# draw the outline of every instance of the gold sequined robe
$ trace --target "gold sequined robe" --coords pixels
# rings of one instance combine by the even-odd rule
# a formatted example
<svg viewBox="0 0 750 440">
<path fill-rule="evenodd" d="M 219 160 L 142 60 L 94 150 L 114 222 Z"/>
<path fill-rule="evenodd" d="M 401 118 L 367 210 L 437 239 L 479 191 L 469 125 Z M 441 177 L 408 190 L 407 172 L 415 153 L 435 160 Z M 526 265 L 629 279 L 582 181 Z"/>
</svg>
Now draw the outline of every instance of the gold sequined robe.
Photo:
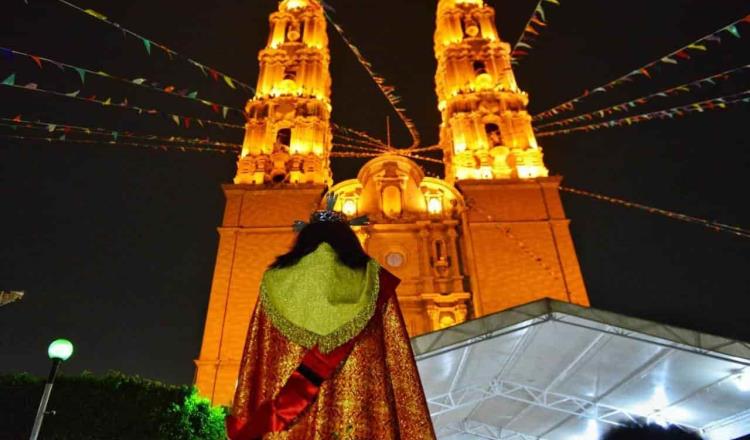
<svg viewBox="0 0 750 440">
<path fill-rule="evenodd" d="M 338 371 L 321 385 L 317 399 L 286 431 L 266 434 L 262 439 L 359 440 L 380 439 L 431 440 L 435 437 L 406 329 L 395 292 L 399 279 L 383 269 L 379 269 L 378 306 L 365 326 L 355 337 L 353 349 Z M 282 324 L 269 305 L 260 298 L 254 310 L 247 336 L 232 413 L 237 418 L 249 418 L 263 401 L 273 398 L 298 366 L 309 347 L 293 342 L 299 335 L 294 334 L 295 329 Z"/>
</svg>

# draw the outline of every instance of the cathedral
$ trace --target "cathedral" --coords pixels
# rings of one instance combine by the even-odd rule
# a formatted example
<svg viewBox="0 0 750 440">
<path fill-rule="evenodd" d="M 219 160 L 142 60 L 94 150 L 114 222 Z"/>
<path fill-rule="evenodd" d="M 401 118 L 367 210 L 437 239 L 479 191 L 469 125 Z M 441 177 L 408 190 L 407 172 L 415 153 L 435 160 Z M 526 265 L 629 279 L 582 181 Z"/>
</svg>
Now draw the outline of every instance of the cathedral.
<svg viewBox="0 0 750 440">
<path fill-rule="evenodd" d="M 229 404 L 233 397 L 247 329 L 257 298 L 261 276 L 274 257 L 286 251 L 294 238 L 292 223 L 322 206 L 326 191 L 338 194 L 336 209 L 351 216 L 368 215 L 370 224 L 355 228 L 367 253 L 402 280 L 397 293 L 411 337 L 545 298 L 587 306 L 588 299 L 558 188 L 561 178 L 549 175 L 527 111 L 528 95 L 518 88 L 511 65 L 510 45 L 498 36 L 493 9 L 480 0 L 438 0 L 435 37 L 437 107 L 441 114 L 440 140 L 446 178 L 427 177 L 421 167 L 403 154 L 384 154 L 365 163 L 355 179 L 334 183 L 330 166 L 332 144 L 329 57 L 326 17 L 317 0 L 283 0 L 270 18 L 269 39 L 259 54 L 260 69 L 256 93 L 246 106 L 247 119 L 243 145 L 234 182 L 223 186 L 226 200 L 201 349 L 196 364 L 196 387 L 215 404 Z"/>
</svg>

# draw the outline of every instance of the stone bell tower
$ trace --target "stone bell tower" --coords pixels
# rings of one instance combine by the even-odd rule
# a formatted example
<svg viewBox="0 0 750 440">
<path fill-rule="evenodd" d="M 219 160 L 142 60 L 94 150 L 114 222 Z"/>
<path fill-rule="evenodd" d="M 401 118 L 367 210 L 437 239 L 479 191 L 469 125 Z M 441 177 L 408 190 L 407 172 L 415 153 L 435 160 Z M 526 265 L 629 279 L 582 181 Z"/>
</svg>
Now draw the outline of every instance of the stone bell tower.
<svg viewBox="0 0 750 440">
<path fill-rule="evenodd" d="M 518 87 L 511 65 L 510 45 L 500 39 L 495 23 L 495 11 L 482 0 L 438 0 L 434 49 L 438 64 L 436 75 L 436 91 L 442 119 L 440 137 L 447 181 L 454 184 L 463 197 L 466 208 L 462 215 L 459 245 L 463 252 L 462 266 L 471 293 L 472 317 L 477 317 L 547 297 L 588 306 L 588 299 L 559 192 L 560 177 L 550 177 L 532 129 L 531 118 L 526 109 L 530 97 Z"/>
<path fill-rule="evenodd" d="M 284 0 L 270 17 L 270 32 L 267 45 L 259 54 L 260 70 L 255 97 L 247 102 L 246 109 L 247 117 L 246 130 L 235 183 L 259 184 L 274 182 L 331 184 L 330 158 L 331 142 L 330 116 L 331 110 L 330 95 L 331 79 L 328 67 L 330 59 L 325 17 L 321 6 L 314 0 Z"/>
<path fill-rule="evenodd" d="M 331 148 L 329 51 L 325 19 L 321 5 L 315 0 L 283 0 L 270 18 L 270 32 L 267 45 L 259 54 L 260 70 L 255 97 L 247 103 L 246 131 L 234 184 L 223 186 L 226 202 L 223 220 L 219 232 L 219 242 L 200 355 L 196 361 L 195 383 L 201 394 L 216 404 L 228 404 L 233 398 L 243 347 L 250 318 L 256 303 L 261 276 L 274 257 L 288 250 L 293 238 L 292 224 L 295 219 L 307 219 L 320 202 L 323 191 L 332 181 L 328 154 Z"/>
<path fill-rule="evenodd" d="M 546 177 L 549 173 L 542 160 L 542 152 L 535 139 L 531 124 L 531 118 L 527 111 L 528 95 L 519 89 L 511 66 L 510 45 L 499 38 L 495 22 L 495 11 L 481 0 L 439 0 L 434 46 L 438 66 L 435 79 L 438 104 L 442 117 L 440 140 L 443 149 L 447 181 L 452 182 L 469 179 L 497 179 Z"/>
</svg>

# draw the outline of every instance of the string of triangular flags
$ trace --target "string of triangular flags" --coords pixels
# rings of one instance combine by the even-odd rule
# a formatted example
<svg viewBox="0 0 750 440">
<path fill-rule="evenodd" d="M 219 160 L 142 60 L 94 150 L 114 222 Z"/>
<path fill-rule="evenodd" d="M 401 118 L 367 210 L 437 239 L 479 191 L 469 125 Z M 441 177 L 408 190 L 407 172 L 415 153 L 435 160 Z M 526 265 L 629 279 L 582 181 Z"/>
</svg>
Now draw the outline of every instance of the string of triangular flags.
<svg viewBox="0 0 750 440">
<path fill-rule="evenodd" d="M 167 112 L 161 110 L 150 108 L 146 108 L 130 104 L 126 97 L 121 103 L 114 102 L 110 97 L 105 100 L 97 99 L 97 95 L 93 95 L 86 97 L 80 95 L 80 90 L 76 90 L 68 93 L 39 88 L 36 83 L 28 83 L 24 86 L 16 84 L 16 75 L 12 74 L 0 82 L 0 85 L 65 98 L 75 100 L 82 101 L 134 111 L 141 115 L 161 116 L 172 121 L 178 126 L 189 128 L 193 125 L 203 126 L 208 125 L 214 126 L 222 128 L 245 129 L 243 125 L 228 123 Z"/>
<path fill-rule="evenodd" d="M 575 123 L 592 121 L 595 118 L 603 118 L 619 112 L 627 112 L 637 107 L 645 104 L 656 98 L 666 98 L 693 91 L 701 88 L 714 86 L 719 81 L 724 81 L 736 74 L 744 72 L 750 68 L 750 64 L 742 66 L 686 83 L 658 91 L 648 95 L 576 116 L 540 125 L 535 127 L 536 130 L 552 127 L 561 127 L 570 125 Z"/>
<path fill-rule="evenodd" d="M 17 76 L 14 72 L 3 80 L 0 85 L 17 88 L 60 97 L 99 104 L 103 106 L 111 106 L 128 109 L 140 114 L 159 115 L 174 122 L 176 125 L 188 128 L 195 125 L 201 126 L 208 125 L 224 128 L 245 129 L 242 125 L 218 121 L 162 111 L 152 108 L 146 108 L 131 104 L 126 97 L 121 103 L 113 102 L 112 98 L 98 99 L 96 95 L 82 96 L 80 90 L 75 90 L 71 92 L 61 92 L 39 88 L 36 83 L 28 83 L 24 85 L 17 84 Z M 351 134 L 359 138 L 346 137 L 348 141 L 362 143 L 368 146 L 386 149 L 387 147 L 378 140 L 363 132 L 338 125 L 333 123 L 333 130 Z M 225 117 L 229 111 L 236 111 L 241 112 L 241 110 L 231 107 L 215 104 L 211 107 Z M 46 59 L 40 59 L 40 62 L 53 62 Z M 68 64 L 64 66 L 73 66 Z"/>
<path fill-rule="evenodd" d="M 403 155 L 411 159 L 437 164 L 444 165 L 444 162 L 441 160 L 416 154 L 407 150 Z"/>
<path fill-rule="evenodd" d="M 693 54 L 708 51 L 710 43 L 721 44 L 722 36 L 729 35 L 735 38 L 741 38 L 739 24 L 750 24 L 750 15 L 747 15 L 717 30 L 671 52 L 605 84 L 599 86 L 590 90 L 586 90 L 580 95 L 539 113 L 533 116 L 534 121 L 543 120 L 574 109 L 576 104 L 593 94 L 604 93 L 626 83 L 630 83 L 636 79 L 644 77 L 650 79 L 663 65 L 676 65 L 682 61 L 691 59 Z"/>
<path fill-rule="evenodd" d="M 415 147 L 419 145 L 422 140 L 414 122 L 405 114 L 406 110 L 398 105 L 402 100 L 395 92 L 395 87 L 386 84 L 386 80 L 374 71 L 371 63 L 367 61 L 357 46 L 352 43 L 345 33 L 342 27 L 333 21 L 332 17 L 326 12 L 325 14 L 328 21 L 336 30 L 346 44 L 355 56 L 358 61 L 364 68 L 373 80 L 378 88 L 388 101 L 409 132 L 412 139 L 412 143 L 411 147 Z"/>
<path fill-rule="evenodd" d="M 560 186 L 560 190 L 570 193 L 587 197 L 625 207 L 639 209 L 649 213 L 663 216 L 680 221 L 697 224 L 716 231 L 729 233 L 744 238 L 750 238 L 750 229 L 743 228 L 738 226 L 729 225 L 684 214 L 653 207 L 617 198 L 573 188 Z"/>
<path fill-rule="evenodd" d="M 411 150 L 411 151 L 416 152 L 423 152 L 434 151 L 443 150 L 443 146 L 441 145 L 431 145 L 433 146 L 422 147 Z"/>
<path fill-rule="evenodd" d="M 21 128 L 52 133 L 60 133 L 58 140 L 67 140 L 68 134 L 75 133 L 85 135 L 93 135 L 104 136 L 115 141 L 121 138 L 150 141 L 158 141 L 168 143 L 184 143 L 196 145 L 228 148 L 234 150 L 241 148 L 240 144 L 217 141 L 207 138 L 188 138 L 176 136 L 161 136 L 150 134 L 139 134 L 129 131 L 124 131 L 95 127 L 66 124 L 57 122 L 37 121 L 24 120 L 20 114 L 12 118 L 0 118 L 0 126 L 7 127 L 16 130 Z"/>
<path fill-rule="evenodd" d="M 176 150 L 183 152 L 207 152 L 227 154 L 237 154 L 238 151 L 234 151 L 226 148 L 220 149 L 215 148 L 177 145 L 150 144 L 146 143 L 129 142 L 110 140 L 108 141 L 84 139 L 61 139 L 53 137 L 29 136 L 4 134 L 0 134 L 0 138 L 22 140 L 27 142 L 47 142 L 52 144 L 56 144 L 61 142 L 75 144 L 88 144 L 100 146 L 107 145 L 134 147 L 165 151 Z"/>
<path fill-rule="evenodd" d="M 142 42 L 145 52 L 150 56 L 154 48 L 159 49 L 166 53 L 170 60 L 177 58 L 181 59 L 199 69 L 204 76 L 212 78 L 216 82 L 222 81 L 227 86 L 235 90 L 239 87 L 253 94 L 255 90 L 253 87 L 239 80 L 220 71 L 181 54 L 163 44 L 154 41 L 124 27 L 117 23 L 112 21 L 105 15 L 93 10 L 80 7 L 66 0 L 56 0 L 61 4 L 83 13 L 119 30 L 125 34 L 135 38 Z"/>
<path fill-rule="evenodd" d="M 490 213 L 479 206 L 471 200 L 468 200 L 468 206 L 469 210 L 473 211 L 480 215 L 484 216 L 489 224 L 500 230 L 506 237 L 518 247 L 520 251 L 526 255 L 532 261 L 543 269 L 549 274 L 551 278 L 555 279 L 559 278 L 559 274 L 555 272 L 545 258 L 533 251 L 531 247 L 512 232 L 512 227 L 506 222 L 500 222 Z"/>
<path fill-rule="evenodd" d="M 333 136 L 334 141 L 339 140 L 356 145 L 373 149 L 376 149 L 380 151 L 390 151 L 394 149 L 370 143 L 357 138 L 355 138 L 337 133 L 334 133 Z"/>
<path fill-rule="evenodd" d="M 334 131 L 338 131 L 355 136 L 357 136 L 374 144 L 383 147 L 388 147 L 385 142 L 370 135 L 364 132 L 342 126 L 333 122 L 332 125 Z"/>
<path fill-rule="evenodd" d="M 546 13 L 543 7 L 544 2 L 560 6 L 559 0 L 539 0 L 534 9 L 521 34 L 516 42 L 513 46 L 511 53 L 511 63 L 515 65 L 522 58 L 528 55 L 533 46 L 532 45 L 540 35 L 541 30 L 547 26 L 547 22 Z"/>
<path fill-rule="evenodd" d="M 377 157 L 381 155 L 381 153 L 354 152 L 332 152 L 328 155 L 331 157 L 348 158 L 370 158 Z"/>
<path fill-rule="evenodd" d="M 356 145 L 343 143 L 333 142 L 332 145 L 332 150 L 336 148 L 342 148 L 368 152 L 375 153 L 387 153 L 388 151 L 382 149 L 376 148 L 372 148 L 364 147 Z"/>
<path fill-rule="evenodd" d="M 225 118 L 229 112 L 236 113 L 244 116 L 244 111 L 239 108 L 221 104 L 198 97 L 198 90 L 191 91 L 187 88 L 181 89 L 174 85 L 164 84 L 141 77 L 130 79 L 117 76 L 101 70 L 97 71 L 44 57 L 39 55 L 35 55 L 20 51 L 3 47 L 0 47 L 0 59 L 7 60 L 11 60 L 15 56 L 19 56 L 27 58 L 34 62 L 42 70 L 45 63 L 51 64 L 62 70 L 68 69 L 77 73 L 82 85 L 84 86 L 87 74 L 116 81 L 143 88 L 194 101 L 209 107 L 217 114 L 223 114 Z"/>
<path fill-rule="evenodd" d="M 670 108 L 602 122 L 558 130 L 544 131 L 536 133 L 536 137 L 546 137 L 572 133 L 581 131 L 586 132 L 594 131 L 600 129 L 631 125 L 642 122 L 658 119 L 671 119 L 684 116 L 689 113 L 700 112 L 711 110 L 723 109 L 733 104 L 750 103 L 750 89 L 739 93 L 674 107 Z"/>
<path fill-rule="evenodd" d="M 348 152 L 336 151 L 330 153 L 330 157 L 353 158 L 368 158 L 379 157 L 387 153 L 383 152 Z M 439 160 L 414 154 L 404 149 L 397 149 L 391 153 L 406 157 L 411 159 L 440 164 L 444 163 Z"/>
</svg>

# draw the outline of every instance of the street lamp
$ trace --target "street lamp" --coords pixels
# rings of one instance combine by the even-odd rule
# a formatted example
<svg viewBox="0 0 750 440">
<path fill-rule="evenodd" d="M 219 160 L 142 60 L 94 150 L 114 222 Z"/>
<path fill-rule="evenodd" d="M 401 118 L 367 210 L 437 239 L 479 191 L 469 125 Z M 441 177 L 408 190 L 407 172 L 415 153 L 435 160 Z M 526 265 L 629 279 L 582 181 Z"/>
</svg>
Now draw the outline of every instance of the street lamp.
<svg viewBox="0 0 750 440">
<path fill-rule="evenodd" d="M 48 346 L 48 355 L 53 363 L 46 383 L 45 384 L 43 395 L 38 409 L 30 438 L 30 440 L 36 440 L 38 436 L 49 399 L 54 381 L 60 366 L 62 362 L 66 361 L 73 353 L 73 345 L 68 339 L 56 339 Z"/>
</svg>

